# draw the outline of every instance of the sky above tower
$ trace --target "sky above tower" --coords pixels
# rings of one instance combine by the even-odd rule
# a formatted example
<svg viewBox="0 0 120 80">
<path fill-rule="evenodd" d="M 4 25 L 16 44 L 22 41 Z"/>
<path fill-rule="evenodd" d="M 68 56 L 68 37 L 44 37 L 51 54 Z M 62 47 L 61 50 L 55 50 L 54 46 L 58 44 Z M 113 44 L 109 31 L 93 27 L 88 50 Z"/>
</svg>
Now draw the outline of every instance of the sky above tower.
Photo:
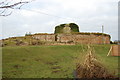
<svg viewBox="0 0 120 80">
<path fill-rule="evenodd" d="M 110 34 L 112 39 L 111 40 L 113 41 L 118 39 L 118 1 L 120 0 L 36 0 L 26 5 L 24 5 L 19 11 L 18 9 L 12 10 L 13 12 L 11 15 L 6 17 L 0 16 L 0 26 L 1 30 L 0 31 L 0 35 L 2 35 L 2 37 L 0 37 L 0 39 L 5 38 L 17 36 L 24 36 L 26 32 L 37 33 L 54 33 L 54 30 L 55 26 L 60 24 L 67 23 L 76 23 L 80 28 L 80 32 L 102 32 L 102 24 L 104 27 L 104 33 Z M 13 0 L 13 1 L 17 1 L 16 0 Z M 20 1 L 21 0 L 17 0 L 18 1 Z"/>
</svg>

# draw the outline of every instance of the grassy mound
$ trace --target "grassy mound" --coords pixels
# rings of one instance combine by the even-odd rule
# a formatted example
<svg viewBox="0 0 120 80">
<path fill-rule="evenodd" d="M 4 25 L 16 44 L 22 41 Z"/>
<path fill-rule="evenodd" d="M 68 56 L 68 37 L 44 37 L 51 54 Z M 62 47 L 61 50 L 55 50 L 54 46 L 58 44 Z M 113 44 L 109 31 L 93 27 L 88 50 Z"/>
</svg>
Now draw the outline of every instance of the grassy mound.
<svg viewBox="0 0 120 80">
<path fill-rule="evenodd" d="M 87 46 L 85 45 L 65 45 L 63 46 L 25 46 L 7 47 L 3 47 L 2 50 L 2 60 L 3 58 L 2 64 L 3 62 L 2 66 L 3 78 L 74 78 L 73 73 L 74 70 L 76 70 L 76 62 L 79 58 L 81 62 L 83 57 L 87 50 Z M 97 56 L 101 59 L 103 59 L 100 61 L 109 71 L 113 72 L 118 70 L 118 57 L 109 56 L 109 57 L 106 56 L 110 48 L 110 45 L 94 45 L 96 53 Z M 117 76 L 117 73 L 116 74 Z"/>
<path fill-rule="evenodd" d="M 65 78 L 70 77 L 68 78 L 73 78 L 73 71 L 75 68 L 75 60 L 77 56 L 77 55 L 82 54 L 79 52 L 82 52 L 81 45 L 77 45 L 75 46 L 28 46 L 10 47 L 3 47 L 3 77 L 6 78 Z M 85 48 L 85 47 L 86 46 L 82 47 Z"/>
</svg>

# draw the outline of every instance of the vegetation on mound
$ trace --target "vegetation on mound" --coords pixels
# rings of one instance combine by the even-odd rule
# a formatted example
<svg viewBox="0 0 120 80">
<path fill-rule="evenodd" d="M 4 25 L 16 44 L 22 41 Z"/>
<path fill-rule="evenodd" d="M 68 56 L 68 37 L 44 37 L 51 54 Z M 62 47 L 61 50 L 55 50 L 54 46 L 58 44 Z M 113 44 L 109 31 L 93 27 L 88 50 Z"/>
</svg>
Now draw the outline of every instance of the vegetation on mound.
<svg viewBox="0 0 120 80">
<path fill-rule="evenodd" d="M 78 32 L 79 32 L 79 26 L 77 24 L 73 23 L 68 23 L 70 24 L 60 24 L 60 25 L 55 27 L 55 33 L 54 31 L 55 35 L 57 33 L 64 33 L 63 30 L 63 28 L 66 26 L 64 25 L 69 25 L 69 26 L 71 29 L 71 33 Z"/>
<path fill-rule="evenodd" d="M 36 33 L 34 35 L 33 33 L 33 37 L 35 35 L 53 35 L 55 34 L 43 33 Z"/>
<path fill-rule="evenodd" d="M 25 37 L 14 37 L 14 38 L 8 38 L 8 39 L 4 39 L 2 43 L 2 47 L 5 47 L 5 46 L 28 46 L 28 45 L 44 45 L 48 43 L 51 43 L 47 41 L 41 41 L 41 40 L 33 39 L 31 36 L 25 36 Z M 52 43 L 52 42 L 51 42 Z"/>
<path fill-rule="evenodd" d="M 110 38 L 110 35 L 108 34 L 103 33 L 99 33 L 87 32 L 74 32 L 69 34 L 75 34 L 88 35 L 93 35 L 91 34 L 96 35 L 100 35 L 109 36 Z M 33 37 L 35 35 L 53 35 L 55 34 L 43 33 L 36 33 L 34 35 L 33 33 Z M 67 34 L 65 33 L 59 33 L 62 34 Z"/>
<path fill-rule="evenodd" d="M 87 32 L 75 32 L 77 33 L 73 33 L 71 34 L 75 34 L 88 35 L 98 35 L 99 36 L 100 35 L 107 36 L 111 37 L 109 36 L 111 35 L 103 33 L 99 33 Z"/>
</svg>

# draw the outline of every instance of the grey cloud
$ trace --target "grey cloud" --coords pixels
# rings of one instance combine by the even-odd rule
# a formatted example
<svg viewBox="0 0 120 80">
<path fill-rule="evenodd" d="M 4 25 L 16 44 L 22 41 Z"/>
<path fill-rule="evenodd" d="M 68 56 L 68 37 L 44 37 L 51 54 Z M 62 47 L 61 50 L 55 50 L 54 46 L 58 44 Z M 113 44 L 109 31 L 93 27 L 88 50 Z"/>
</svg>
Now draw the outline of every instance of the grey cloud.
<svg viewBox="0 0 120 80">
<path fill-rule="evenodd" d="M 105 27 L 105 33 L 107 33 L 111 35 L 112 36 L 112 40 L 116 40 L 117 38 L 117 29 L 118 25 L 117 20 L 117 0 L 115 1 L 111 0 L 103 1 L 98 0 L 98 2 L 95 0 L 91 0 L 90 5 L 88 0 L 84 0 L 87 1 L 88 1 L 88 3 L 87 4 L 91 6 L 86 7 L 88 6 L 86 5 L 85 7 L 84 5 L 79 7 L 80 6 L 78 5 L 83 5 L 81 3 L 77 4 L 78 6 L 71 6 L 62 0 L 63 1 L 57 0 L 59 1 L 53 0 L 44 0 L 46 1 L 41 0 L 37 0 L 37 1 L 26 5 L 26 6 L 22 7 L 26 9 L 36 10 L 47 13 L 48 14 L 53 14 L 55 16 L 52 16 L 39 13 L 32 11 L 28 12 L 28 16 L 26 11 L 25 15 L 24 13 L 23 15 L 21 10 L 20 12 L 15 11 L 11 16 L 7 17 L 6 16 L 2 22 L 3 24 L 3 33 L 4 31 L 3 39 L 4 37 L 15 36 L 20 36 L 25 34 L 25 32 L 30 32 L 35 33 L 39 32 L 48 33 L 53 33 L 54 31 L 54 27 L 59 24 L 64 23 L 74 22 L 78 24 L 80 27 L 80 31 L 85 32 L 89 31 L 90 32 L 101 32 L 101 26 L 104 25 Z M 58 17 L 54 17 L 57 16 L 55 15 L 60 16 L 58 19 Z M 75 1 L 79 1 L 80 2 L 79 0 L 75 0 Z M 32 14 L 34 15 L 29 15 Z M 93 3 L 91 2 L 93 1 Z"/>
</svg>

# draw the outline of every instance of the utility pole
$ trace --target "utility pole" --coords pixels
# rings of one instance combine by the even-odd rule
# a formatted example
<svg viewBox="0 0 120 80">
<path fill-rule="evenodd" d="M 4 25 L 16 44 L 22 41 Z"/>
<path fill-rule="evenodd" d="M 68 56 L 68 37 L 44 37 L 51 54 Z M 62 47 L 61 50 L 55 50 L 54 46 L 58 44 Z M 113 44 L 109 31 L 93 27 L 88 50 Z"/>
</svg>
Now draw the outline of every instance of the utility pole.
<svg viewBox="0 0 120 80">
<path fill-rule="evenodd" d="M 102 35 L 104 32 L 104 26 L 102 24 Z"/>
<path fill-rule="evenodd" d="M 102 24 L 102 39 L 104 45 L 104 26 Z"/>
</svg>

